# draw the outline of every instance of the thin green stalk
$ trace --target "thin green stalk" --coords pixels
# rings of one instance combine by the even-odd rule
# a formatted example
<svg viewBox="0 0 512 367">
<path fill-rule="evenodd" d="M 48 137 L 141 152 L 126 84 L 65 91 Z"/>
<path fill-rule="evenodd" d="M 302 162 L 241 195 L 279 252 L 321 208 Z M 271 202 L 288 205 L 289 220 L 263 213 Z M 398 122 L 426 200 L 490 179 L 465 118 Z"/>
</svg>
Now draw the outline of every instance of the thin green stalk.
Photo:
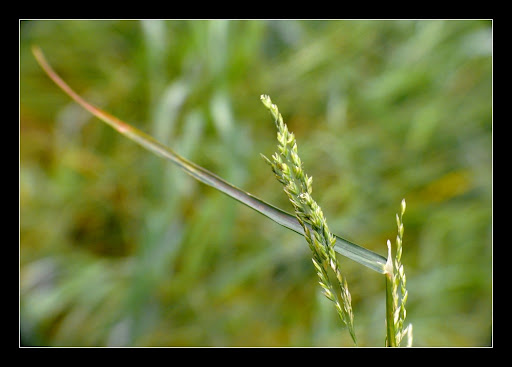
<svg viewBox="0 0 512 367">
<path fill-rule="evenodd" d="M 386 346 L 395 347 L 397 346 L 395 337 L 396 333 L 395 325 L 393 317 L 394 313 L 393 311 L 394 309 L 393 285 L 394 277 L 392 273 L 385 274 L 386 288 Z"/>
<path fill-rule="evenodd" d="M 221 178 L 196 164 L 183 158 L 172 150 L 145 133 L 89 103 L 68 86 L 58 75 L 47 62 L 41 50 L 37 47 L 33 47 L 32 51 L 38 63 L 54 83 L 85 109 L 123 135 L 150 151 L 171 161 L 179 166 L 187 173 L 199 181 L 220 191 L 271 219 L 277 223 L 304 236 L 304 229 L 294 216 L 259 199 L 227 182 Z M 379 273 L 384 274 L 386 262 L 384 257 L 338 236 L 334 236 L 337 240 L 333 250 Z M 307 229 L 311 229 L 310 225 L 306 224 Z"/>
</svg>

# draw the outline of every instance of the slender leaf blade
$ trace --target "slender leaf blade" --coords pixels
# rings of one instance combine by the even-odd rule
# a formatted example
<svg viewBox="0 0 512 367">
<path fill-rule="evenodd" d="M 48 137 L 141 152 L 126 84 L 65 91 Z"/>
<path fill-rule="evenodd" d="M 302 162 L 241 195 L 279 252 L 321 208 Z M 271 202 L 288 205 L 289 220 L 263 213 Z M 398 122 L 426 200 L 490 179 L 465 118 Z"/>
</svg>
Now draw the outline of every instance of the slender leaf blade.
<svg viewBox="0 0 512 367">
<path fill-rule="evenodd" d="M 304 231 L 294 215 L 288 213 L 234 186 L 213 173 L 182 157 L 171 149 L 158 141 L 151 136 L 93 105 L 88 102 L 73 90 L 52 68 L 39 47 L 33 47 L 32 51 L 38 63 L 54 83 L 58 86 L 76 102 L 93 115 L 107 124 L 123 135 L 150 151 L 175 163 L 187 173 L 199 181 L 216 189 L 271 219 L 277 223 L 304 236 Z M 386 261 L 384 257 L 336 235 L 335 251 L 377 272 L 384 274 Z"/>
</svg>

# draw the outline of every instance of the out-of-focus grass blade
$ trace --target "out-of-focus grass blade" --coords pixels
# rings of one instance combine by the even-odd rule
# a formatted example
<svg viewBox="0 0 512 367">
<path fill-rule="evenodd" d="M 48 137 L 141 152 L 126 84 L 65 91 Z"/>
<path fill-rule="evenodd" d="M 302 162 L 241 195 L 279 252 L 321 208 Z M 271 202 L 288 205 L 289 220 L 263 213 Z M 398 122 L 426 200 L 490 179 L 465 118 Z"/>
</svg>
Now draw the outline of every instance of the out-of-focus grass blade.
<svg viewBox="0 0 512 367">
<path fill-rule="evenodd" d="M 154 153 L 170 160 L 179 166 L 196 179 L 222 192 L 266 216 L 279 224 L 300 234 L 304 234 L 302 227 L 294 216 L 261 200 L 223 180 L 223 179 L 192 162 L 185 159 L 147 134 L 126 123 L 89 103 L 68 86 L 51 67 L 46 60 L 40 48 L 33 46 L 32 51 L 39 64 L 47 74 L 63 91 L 84 108 L 92 114 L 109 125 L 120 133 Z M 384 257 L 344 239 L 336 236 L 335 251 L 373 270 L 383 274 L 386 261 Z"/>
</svg>

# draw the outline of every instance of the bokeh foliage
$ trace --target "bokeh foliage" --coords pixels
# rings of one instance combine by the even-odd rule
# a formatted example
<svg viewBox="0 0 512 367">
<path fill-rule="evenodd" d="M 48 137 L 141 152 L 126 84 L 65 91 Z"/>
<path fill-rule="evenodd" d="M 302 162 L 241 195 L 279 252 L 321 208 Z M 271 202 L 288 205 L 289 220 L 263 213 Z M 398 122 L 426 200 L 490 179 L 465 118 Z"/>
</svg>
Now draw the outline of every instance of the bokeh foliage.
<svg viewBox="0 0 512 367">
<path fill-rule="evenodd" d="M 395 215 L 403 197 L 407 202 L 402 262 L 406 270 L 409 292 L 407 322 L 413 322 L 415 346 L 487 346 L 492 344 L 492 22 L 486 21 L 254 21 L 245 20 L 143 21 L 48 21 L 20 21 L 20 333 L 23 345 L 80 346 L 351 346 L 350 336 L 341 326 L 333 307 L 321 294 L 305 239 L 187 176 L 177 168 L 128 141 L 78 107 L 43 74 L 30 53 L 30 46 L 37 43 L 63 78 L 85 98 L 156 137 L 182 155 L 268 202 L 292 211 L 281 188 L 258 153 L 271 154 L 276 146 L 274 125 L 258 97 L 264 92 L 272 97 L 297 140 L 306 171 L 314 177 L 313 190 L 332 231 L 385 256 L 387 240 L 396 237 Z M 359 346 L 384 346 L 384 277 L 344 258 L 339 258 L 352 295 Z"/>
</svg>

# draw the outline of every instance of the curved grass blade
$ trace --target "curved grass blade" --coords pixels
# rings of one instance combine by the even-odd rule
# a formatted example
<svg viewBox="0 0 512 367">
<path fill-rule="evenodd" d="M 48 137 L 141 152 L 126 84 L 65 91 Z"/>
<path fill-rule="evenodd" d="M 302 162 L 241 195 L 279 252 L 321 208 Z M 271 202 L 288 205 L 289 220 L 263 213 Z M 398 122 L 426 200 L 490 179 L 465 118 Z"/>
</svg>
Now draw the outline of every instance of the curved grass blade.
<svg viewBox="0 0 512 367">
<path fill-rule="evenodd" d="M 279 224 L 304 236 L 304 231 L 294 215 L 290 214 L 259 199 L 227 182 L 213 173 L 182 157 L 172 150 L 145 133 L 87 102 L 64 82 L 52 68 L 46 60 L 40 48 L 33 46 L 32 51 L 38 63 L 46 73 L 64 92 L 85 109 L 123 135 L 152 152 L 173 162 L 179 166 L 186 172 L 197 180 L 218 190 L 266 216 Z M 336 236 L 335 251 L 375 271 L 383 274 L 386 261 L 384 257 L 340 237 Z"/>
</svg>

